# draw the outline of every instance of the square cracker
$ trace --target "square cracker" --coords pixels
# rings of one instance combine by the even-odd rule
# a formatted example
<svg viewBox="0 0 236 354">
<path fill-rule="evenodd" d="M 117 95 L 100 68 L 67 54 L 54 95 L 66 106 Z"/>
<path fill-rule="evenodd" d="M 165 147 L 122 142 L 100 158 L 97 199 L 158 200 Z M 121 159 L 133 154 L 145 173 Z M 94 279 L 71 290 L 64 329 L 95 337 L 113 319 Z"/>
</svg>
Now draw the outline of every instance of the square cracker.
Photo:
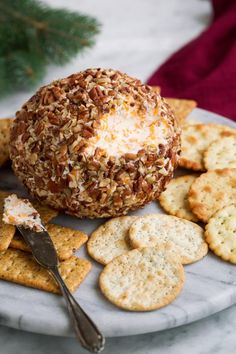
<svg viewBox="0 0 236 354">
<path fill-rule="evenodd" d="M 47 270 L 40 266 L 33 258 L 30 254 L 21 251 L 19 250 L 10 249 L 0 253 L 0 279 L 9 281 L 23 285 L 55 293 L 60 293 L 59 288 L 52 277 Z M 71 258 L 61 263 L 60 262 L 59 270 L 62 277 L 71 292 L 74 292 L 82 282 L 91 269 L 91 264 L 88 260 L 82 259 L 72 256 Z"/>
<path fill-rule="evenodd" d="M 75 251 L 79 249 L 88 239 L 87 235 L 80 231 L 71 229 L 69 228 L 54 224 L 47 224 L 47 230 L 53 242 L 60 260 L 65 260 L 71 257 Z M 16 233 L 10 244 L 10 247 L 31 253 L 30 249 L 23 239 L 19 233 Z"/>
<path fill-rule="evenodd" d="M 183 125 L 187 117 L 197 105 L 197 102 L 193 100 L 181 99 L 169 98 L 165 98 L 166 101 L 170 106 L 173 110 L 176 116 L 179 121 L 180 125 Z"/>
<path fill-rule="evenodd" d="M 7 224 L 6 224 L 2 221 L 4 205 L 4 200 L 7 196 L 11 194 L 10 192 L 2 191 L 0 191 L 0 251 L 2 251 L 6 250 L 9 246 L 13 238 L 16 231 L 16 230 L 15 226 Z M 58 215 L 58 212 L 48 207 L 41 204 L 37 201 L 33 201 L 32 203 L 33 205 L 39 213 L 42 220 L 45 224 Z"/>
<path fill-rule="evenodd" d="M 15 226 L 3 223 L 3 218 L 4 200 L 10 193 L 2 191 L 0 191 L 0 251 L 3 251 L 7 249 L 15 233 Z"/>
<path fill-rule="evenodd" d="M 10 133 L 10 129 L 13 121 L 14 120 L 10 118 L 6 118 L 4 119 L 0 119 L 0 168 L 9 158 L 9 151 Z"/>
</svg>

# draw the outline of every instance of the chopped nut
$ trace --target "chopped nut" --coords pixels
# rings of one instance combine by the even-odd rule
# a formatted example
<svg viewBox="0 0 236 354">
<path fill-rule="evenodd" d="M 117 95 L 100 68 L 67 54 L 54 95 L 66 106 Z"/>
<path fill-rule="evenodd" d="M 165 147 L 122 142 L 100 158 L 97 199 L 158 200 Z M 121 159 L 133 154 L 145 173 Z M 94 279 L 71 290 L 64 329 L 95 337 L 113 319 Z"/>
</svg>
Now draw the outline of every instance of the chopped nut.
<svg viewBox="0 0 236 354">
<path fill-rule="evenodd" d="M 131 77 L 118 71 L 99 69 L 88 69 L 52 83 L 40 89 L 16 114 L 11 134 L 10 153 L 15 173 L 27 187 L 33 195 L 55 208 L 80 217 L 105 217 L 123 215 L 158 197 L 172 175 L 177 163 L 180 145 L 180 130 L 173 115 L 168 106 L 152 88 Z M 100 128 L 102 117 L 111 115 L 115 116 L 121 107 L 130 112 L 138 114 L 143 119 L 149 114 L 156 112 L 157 119 L 162 119 L 169 128 L 166 138 L 166 144 L 157 144 L 153 147 L 144 145 L 135 153 L 127 148 L 127 153 L 115 157 L 101 146 L 95 146 L 93 153 L 89 154 L 87 148 L 89 144 Z"/>
</svg>

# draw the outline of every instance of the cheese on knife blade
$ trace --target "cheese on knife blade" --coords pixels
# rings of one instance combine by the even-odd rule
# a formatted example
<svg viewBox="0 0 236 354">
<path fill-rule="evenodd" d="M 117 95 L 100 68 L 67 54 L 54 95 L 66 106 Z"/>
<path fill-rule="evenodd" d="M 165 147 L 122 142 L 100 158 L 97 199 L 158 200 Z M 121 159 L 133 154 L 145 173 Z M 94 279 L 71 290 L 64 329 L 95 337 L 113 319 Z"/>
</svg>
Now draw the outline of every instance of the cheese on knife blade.
<svg viewBox="0 0 236 354">
<path fill-rule="evenodd" d="M 4 199 L 4 206 L 3 221 L 7 224 L 11 224 L 17 226 L 24 226 L 25 228 L 29 228 L 37 232 L 45 231 L 45 229 L 43 225 L 39 214 L 37 211 L 27 199 L 22 199 L 18 198 L 16 194 L 13 194 Z"/>
</svg>

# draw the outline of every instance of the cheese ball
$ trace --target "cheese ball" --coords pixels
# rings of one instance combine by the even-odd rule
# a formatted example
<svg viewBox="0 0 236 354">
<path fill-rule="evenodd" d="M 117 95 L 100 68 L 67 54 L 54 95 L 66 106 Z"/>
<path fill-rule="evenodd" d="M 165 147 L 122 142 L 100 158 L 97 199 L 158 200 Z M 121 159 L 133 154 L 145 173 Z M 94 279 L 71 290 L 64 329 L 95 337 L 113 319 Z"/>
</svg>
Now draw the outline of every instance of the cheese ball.
<svg viewBox="0 0 236 354">
<path fill-rule="evenodd" d="M 41 88 L 16 114 L 11 132 L 10 155 L 14 172 L 27 188 L 32 195 L 44 203 L 54 208 L 79 217 L 107 217 L 123 215 L 129 211 L 134 210 L 157 198 L 171 178 L 178 161 L 180 149 L 180 129 L 173 113 L 168 105 L 152 87 L 143 84 L 138 80 L 118 71 L 98 68 L 85 70 L 54 82 Z"/>
</svg>

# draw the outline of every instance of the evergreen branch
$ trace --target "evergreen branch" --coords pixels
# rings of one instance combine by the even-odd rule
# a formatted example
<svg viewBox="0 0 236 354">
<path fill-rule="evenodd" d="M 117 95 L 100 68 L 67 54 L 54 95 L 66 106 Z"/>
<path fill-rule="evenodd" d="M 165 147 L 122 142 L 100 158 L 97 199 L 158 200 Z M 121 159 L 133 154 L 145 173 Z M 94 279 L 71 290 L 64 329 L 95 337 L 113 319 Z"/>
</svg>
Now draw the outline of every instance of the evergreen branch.
<svg viewBox="0 0 236 354">
<path fill-rule="evenodd" d="M 50 28 L 48 23 L 46 22 L 40 21 L 36 21 L 29 17 L 22 14 L 22 13 L 13 10 L 8 6 L 4 6 L 0 1 L 0 8 L 2 11 L 7 13 L 11 16 L 22 21 L 23 22 L 27 23 L 35 28 L 40 31 L 47 31 L 50 33 L 56 34 L 65 38 L 65 39 L 78 40 L 80 39 L 80 36 L 74 36 L 55 28 Z M 88 27 L 81 23 L 78 27 L 88 29 Z M 83 41 L 82 44 L 87 46 L 89 42 Z M 91 29 L 96 31 L 96 27 L 91 27 Z"/>
<path fill-rule="evenodd" d="M 37 84 L 42 78 L 44 74 L 46 65 L 50 63 L 62 64 L 67 62 L 74 56 L 85 48 L 93 45 L 95 36 L 99 31 L 99 24 L 94 18 L 62 9 L 53 9 L 41 2 L 34 0 L 12 0 L 9 2 L 6 0 L 0 0 L 0 96 L 18 89 L 27 89 Z"/>
</svg>

